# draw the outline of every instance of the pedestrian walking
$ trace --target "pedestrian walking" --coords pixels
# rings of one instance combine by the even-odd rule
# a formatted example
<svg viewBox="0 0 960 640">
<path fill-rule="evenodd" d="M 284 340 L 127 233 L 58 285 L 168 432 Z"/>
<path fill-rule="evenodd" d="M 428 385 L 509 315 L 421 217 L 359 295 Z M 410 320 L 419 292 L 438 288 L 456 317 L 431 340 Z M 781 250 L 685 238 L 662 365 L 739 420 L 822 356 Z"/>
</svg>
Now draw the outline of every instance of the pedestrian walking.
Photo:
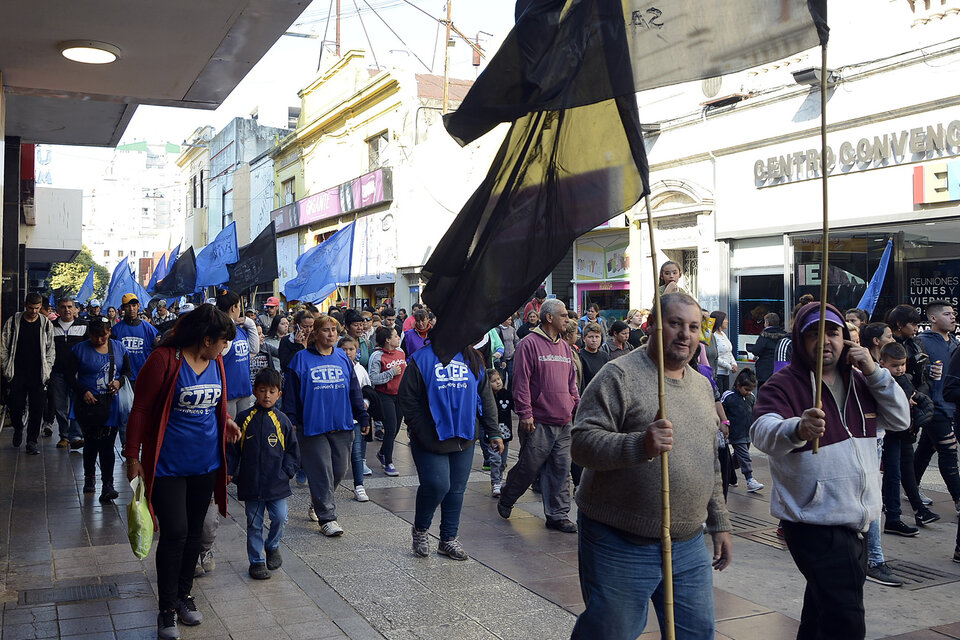
<svg viewBox="0 0 960 640">
<path fill-rule="evenodd" d="M 132 373 L 130 381 L 134 387 L 141 369 L 159 341 L 159 333 L 157 329 L 140 318 L 140 310 L 141 304 L 134 293 L 123 294 L 121 308 L 124 316 L 113 325 L 111 338 L 121 342 L 129 355 Z M 119 429 L 121 444 L 126 442 L 126 425 L 121 425 Z"/>
<path fill-rule="evenodd" d="M 364 486 L 364 476 L 372 474 L 365 461 L 367 442 L 372 440 L 370 425 L 365 427 L 361 426 L 358 421 L 354 419 L 354 436 L 351 454 L 351 466 L 354 482 L 354 491 L 355 499 L 359 502 L 365 502 L 370 501 Z M 347 335 L 339 340 L 338 347 L 343 350 L 347 357 L 353 364 L 364 399 L 364 403 L 372 419 L 373 415 L 368 393 L 375 394 L 366 368 L 362 366 L 358 359 L 358 340 L 363 339 Z"/>
<path fill-rule="evenodd" d="M 384 418 L 384 432 L 381 447 L 377 454 L 377 458 L 387 476 L 398 476 L 399 473 L 393 462 L 394 445 L 403 416 L 398 402 L 398 391 L 406 365 L 404 352 L 399 348 L 400 338 L 394 326 L 382 326 L 376 330 L 376 349 L 369 360 L 369 372 L 371 382 L 378 393 Z"/>
<path fill-rule="evenodd" d="M 87 322 L 78 318 L 73 298 L 62 298 L 57 305 L 59 317 L 52 322 L 56 356 L 48 387 L 48 395 L 59 430 L 59 440 L 56 447 L 63 449 L 69 448 L 78 449 L 84 445 L 84 439 L 80 426 L 76 420 L 71 417 L 71 400 L 74 395 L 69 385 L 68 376 L 71 360 L 71 351 L 77 345 L 87 339 Z"/>
</svg>

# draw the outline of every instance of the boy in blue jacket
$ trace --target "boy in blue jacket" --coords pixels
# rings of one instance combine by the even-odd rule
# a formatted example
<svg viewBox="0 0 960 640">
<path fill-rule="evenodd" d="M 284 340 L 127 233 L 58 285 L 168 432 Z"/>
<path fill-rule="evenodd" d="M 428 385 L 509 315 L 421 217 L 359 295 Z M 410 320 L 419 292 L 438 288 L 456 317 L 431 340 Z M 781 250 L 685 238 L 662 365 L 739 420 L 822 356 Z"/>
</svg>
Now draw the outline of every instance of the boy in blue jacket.
<svg viewBox="0 0 960 640">
<path fill-rule="evenodd" d="M 734 384 L 734 389 L 724 393 L 721 398 L 725 413 L 729 421 L 729 442 L 733 447 L 735 456 L 747 483 L 747 491 L 752 493 L 763 489 L 764 485 L 753 477 L 752 461 L 749 453 L 750 445 L 750 428 L 753 422 L 755 398 L 754 393 L 757 387 L 758 381 L 754 371 L 744 367 L 738 374 Z"/>
<path fill-rule="evenodd" d="M 288 513 L 286 498 L 291 495 L 289 482 L 299 467 L 300 455 L 295 431 L 288 417 L 274 407 L 281 394 L 282 379 L 279 372 L 269 367 L 259 372 L 254 381 L 255 406 L 238 414 L 236 421 L 241 427 L 241 438 L 235 443 L 227 445 L 228 482 L 232 480 L 237 486 L 237 498 L 244 501 L 247 520 L 247 551 L 250 564 L 249 575 L 256 580 L 270 579 L 269 570 L 276 570 L 283 564 L 279 547 Z M 263 540 L 264 511 L 270 514 L 270 526 L 266 541 Z"/>
</svg>

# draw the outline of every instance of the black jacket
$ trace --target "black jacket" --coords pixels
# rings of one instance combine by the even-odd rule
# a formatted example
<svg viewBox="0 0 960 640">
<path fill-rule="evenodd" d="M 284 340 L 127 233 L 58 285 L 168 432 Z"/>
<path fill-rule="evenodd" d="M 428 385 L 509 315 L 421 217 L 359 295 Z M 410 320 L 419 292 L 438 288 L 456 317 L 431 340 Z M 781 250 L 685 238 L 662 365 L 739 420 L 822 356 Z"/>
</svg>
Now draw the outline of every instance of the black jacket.
<svg viewBox="0 0 960 640">
<path fill-rule="evenodd" d="M 422 375 L 414 359 L 410 359 L 408 363 L 399 387 L 398 400 L 406 422 L 410 439 L 426 450 L 435 453 L 451 453 L 465 450 L 478 439 L 481 428 L 488 437 L 501 437 L 500 429 L 497 421 L 498 413 L 496 402 L 489 384 L 489 378 L 485 374 L 478 386 L 478 392 L 481 400 L 482 414 L 477 416 L 476 431 L 473 438 L 469 440 L 455 437 L 441 442 L 436 429 L 436 424 L 430 412 L 426 385 Z"/>
<path fill-rule="evenodd" d="M 927 383 L 927 367 L 930 363 L 930 359 L 925 350 L 919 338 L 915 337 L 907 339 L 894 335 L 894 339 L 904 347 L 907 353 L 906 374 L 910 379 L 916 391 L 927 395 L 929 392 L 929 386 Z M 946 374 L 947 365 L 945 363 L 944 370 Z"/>
<path fill-rule="evenodd" d="M 781 340 L 790 336 L 780 327 L 765 327 L 755 343 L 747 346 L 747 350 L 757 356 L 756 367 L 756 374 L 759 382 L 764 382 L 773 375 L 775 365 L 777 348 Z"/>
<path fill-rule="evenodd" d="M 289 339 L 288 335 L 279 341 L 278 353 L 278 357 L 280 364 L 280 371 L 285 373 L 289 365 L 295 355 L 304 348 L 304 346 Z"/>
<path fill-rule="evenodd" d="M 748 397 L 744 397 L 736 390 L 725 391 L 721 398 L 725 414 L 730 423 L 729 428 L 729 444 L 742 444 L 751 442 L 749 432 L 754 420 L 754 412 L 755 398 L 752 394 Z"/>
<path fill-rule="evenodd" d="M 87 339 L 87 322 L 80 319 L 76 319 L 71 326 L 69 330 L 65 332 L 59 319 L 52 322 L 54 333 L 54 343 L 56 356 L 52 371 L 64 374 L 68 373 L 72 353 L 72 348 L 77 344 Z"/>
<path fill-rule="evenodd" d="M 925 394 L 916 391 L 909 375 L 905 374 L 900 376 L 896 376 L 894 379 L 903 390 L 908 400 L 913 400 L 915 406 L 911 406 L 911 424 L 910 431 L 914 434 L 918 433 L 920 429 L 927 425 L 932 419 L 934 415 L 934 406 L 931 398 Z"/>
<path fill-rule="evenodd" d="M 256 405 L 238 414 L 236 421 L 242 432 L 241 439 L 234 443 L 226 445 L 227 474 L 232 476 L 237 488 L 237 499 L 244 501 L 262 500 L 267 501 L 285 498 L 291 495 L 289 483 L 300 464 L 300 453 L 295 431 L 289 419 L 284 413 L 273 408 L 268 410 Z M 281 437 L 278 433 L 278 424 Z"/>
</svg>

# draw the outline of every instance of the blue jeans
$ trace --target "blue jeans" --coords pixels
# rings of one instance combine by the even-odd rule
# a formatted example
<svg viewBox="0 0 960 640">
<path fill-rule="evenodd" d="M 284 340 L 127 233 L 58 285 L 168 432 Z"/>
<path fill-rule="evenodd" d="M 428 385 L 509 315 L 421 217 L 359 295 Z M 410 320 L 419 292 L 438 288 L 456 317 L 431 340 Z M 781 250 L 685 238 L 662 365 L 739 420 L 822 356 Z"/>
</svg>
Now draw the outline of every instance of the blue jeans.
<svg viewBox="0 0 960 640">
<path fill-rule="evenodd" d="M 490 453 L 490 470 L 491 484 L 502 484 L 507 465 L 507 458 L 509 442 L 503 441 L 503 449 L 499 454 L 492 451 Z"/>
<path fill-rule="evenodd" d="M 49 396 L 55 412 L 55 416 L 59 431 L 59 438 L 70 441 L 79 440 L 83 436 L 78 421 L 70 419 L 71 397 L 72 393 L 67 385 L 66 378 L 63 373 L 53 372 L 50 378 L 48 389 Z"/>
<path fill-rule="evenodd" d="M 247 548 L 249 564 L 265 563 L 264 548 L 271 550 L 278 549 L 288 517 L 288 509 L 286 497 L 277 500 L 265 501 L 244 501 L 247 521 Z M 269 513 L 270 519 L 270 525 L 268 534 L 265 544 L 263 538 L 264 516 L 265 511 Z"/>
<path fill-rule="evenodd" d="M 361 432 L 361 428 L 359 424 L 355 424 L 354 433 L 354 437 L 351 455 L 351 465 L 354 481 L 354 486 L 358 486 L 363 485 L 363 472 L 365 463 L 366 449 L 367 442 Z"/>
<path fill-rule="evenodd" d="M 662 635 L 664 631 L 664 598 L 662 576 L 662 544 L 638 545 L 624 539 L 616 529 L 587 517 L 580 513 L 579 518 L 579 569 L 581 589 L 586 608 L 577 620 L 571 639 L 633 640 L 641 634 L 646 624 L 649 603 L 652 598 Z M 703 533 L 690 540 L 672 544 L 675 623 L 677 640 L 713 640 L 715 632 L 711 555 L 704 542 Z"/>
<path fill-rule="evenodd" d="M 867 546 L 867 560 L 869 566 L 874 566 L 886 562 L 882 549 L 881 537 L 882 533 L 881 524 L 881 519 L 879 518 L 871 522 L 866 538 Z M 896 473 L 897 477 L 897 505 L 899 508 L 899 465 L 885 469 L 885 473 Z M 884 438 L 877 438 L 878 452 L 878 456 L 883 459 Z M 887 518 L 892 520 L 892 515 L 888 512 Z M 899 520 L 900 513 L 898 511 L 895 519 Z"/>
<path fill-rule="evenodd" d="M 417 529 L 426 530 L 430 528 L 434 514 L 439 505 L 441 514 L 440 538 L 443 542 L 457 538 L 464 493 L 471 469 L 474 451 L 474 445 L 462 451 L 445 454 L 432 453 L 424 449 L 411 440 L 410 448 L 417 470 L 420 485 L 417 492 L 414 525 Z"/>
</svg>

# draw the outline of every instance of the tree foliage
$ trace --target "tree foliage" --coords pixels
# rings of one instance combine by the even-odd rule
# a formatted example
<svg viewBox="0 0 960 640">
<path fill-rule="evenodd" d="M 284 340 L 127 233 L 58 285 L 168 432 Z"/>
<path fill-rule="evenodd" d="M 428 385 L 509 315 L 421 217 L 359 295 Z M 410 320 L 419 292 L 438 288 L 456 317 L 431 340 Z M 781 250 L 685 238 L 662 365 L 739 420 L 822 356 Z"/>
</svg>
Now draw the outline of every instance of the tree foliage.
<svg viewBox="0 0 960 640">
<path fill-rule="evenodd" d="M 82 285 L 91 267 L 94 267 L 94 297 L 102 298 L 110 278 L 110 273 L 107 268 L 95 262 L 89 249 L 84 245 L 76 259 L 71 262 L 54 263 L 51 267 L 49 286 L 50 291 L 56 298 L 65 295 L 75 295 Z"/>
</svg>

